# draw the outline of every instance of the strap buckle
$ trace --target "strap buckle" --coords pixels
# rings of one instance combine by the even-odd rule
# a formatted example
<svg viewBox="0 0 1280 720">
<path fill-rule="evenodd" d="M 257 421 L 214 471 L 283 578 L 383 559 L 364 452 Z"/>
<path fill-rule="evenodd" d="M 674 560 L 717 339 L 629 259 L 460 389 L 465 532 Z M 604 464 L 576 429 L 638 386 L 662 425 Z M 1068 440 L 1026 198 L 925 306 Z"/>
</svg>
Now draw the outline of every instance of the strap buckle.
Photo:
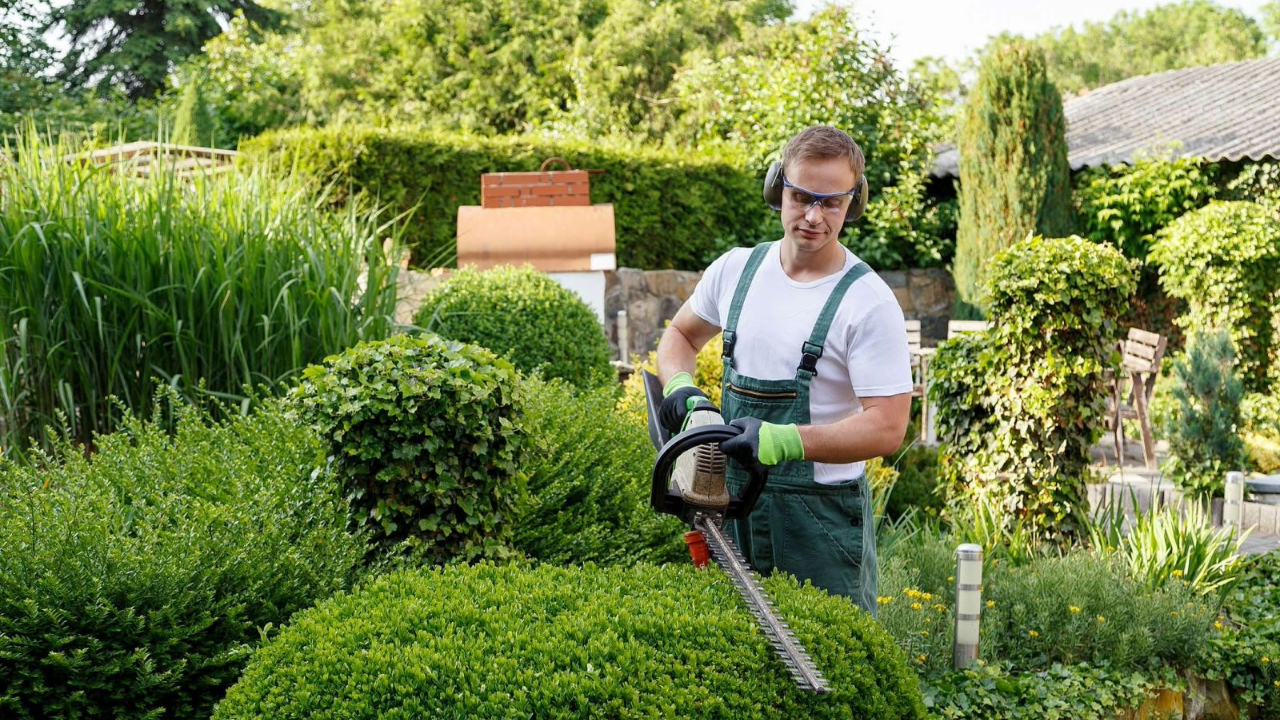
<svg viewBox="0 0 1280 720">
<path fill-rule="evenodd" d="M 799 368 L 816 376 L 817 372 L 816 368 L 817 362 L 823 355 L 824 347 L 805 340 L 802 346 L 802 357 Z"/>
</svg>

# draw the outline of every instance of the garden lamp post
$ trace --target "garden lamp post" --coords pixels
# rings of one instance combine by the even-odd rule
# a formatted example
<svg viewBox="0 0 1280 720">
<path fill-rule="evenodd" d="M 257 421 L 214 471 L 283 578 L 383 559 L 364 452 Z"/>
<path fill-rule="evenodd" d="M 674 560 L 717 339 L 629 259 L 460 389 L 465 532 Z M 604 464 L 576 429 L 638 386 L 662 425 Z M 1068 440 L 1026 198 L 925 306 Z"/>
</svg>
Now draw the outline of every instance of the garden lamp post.
<svg viewBox="0 0 1280 720">
<path fill-rule="evenodd" d="M 1223 526 L 1232 528 L 1238 538 L 1242 528 L 1243 499 L 1244 489 L 1244 473 L 1237 471 L 1226 472 L 1223 511 Z"/>
<path fill-rule="evenodd" d="M 968 543 L 960 545 L 957 550 L 955 633 L 954 650 L 954 665 L 956 669 L 965 669 L 977 659 L 978 652 L 983 552 L 981 545 Z"/>
</svg>

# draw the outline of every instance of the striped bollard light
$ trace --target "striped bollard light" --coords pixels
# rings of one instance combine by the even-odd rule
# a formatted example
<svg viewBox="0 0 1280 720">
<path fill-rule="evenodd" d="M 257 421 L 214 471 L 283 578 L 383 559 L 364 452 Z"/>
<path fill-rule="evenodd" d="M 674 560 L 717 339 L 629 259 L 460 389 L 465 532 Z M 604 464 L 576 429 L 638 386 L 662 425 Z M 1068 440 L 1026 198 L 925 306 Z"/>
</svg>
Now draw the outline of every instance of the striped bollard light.
<svg viewBox="0 0 1280 720">
<path fill-rule="evenodd" d="M 981 595 L 983 551 L 981 546 L 976 544 L 962 544 L 957 549 L 955 636 L 954 649 L 954 668 L 965 669 L 977 659 L 978 651 Z"/>
<path fill-rule="evenodd" d="M 1243 501 L 1244 491 L 1244 473 L 1237 471 L 1226 472 L 1223 511 L 1223 526 L 1232 528 L 1236 536 L 1240 535 L 1242 528 Z"/>
</svg>

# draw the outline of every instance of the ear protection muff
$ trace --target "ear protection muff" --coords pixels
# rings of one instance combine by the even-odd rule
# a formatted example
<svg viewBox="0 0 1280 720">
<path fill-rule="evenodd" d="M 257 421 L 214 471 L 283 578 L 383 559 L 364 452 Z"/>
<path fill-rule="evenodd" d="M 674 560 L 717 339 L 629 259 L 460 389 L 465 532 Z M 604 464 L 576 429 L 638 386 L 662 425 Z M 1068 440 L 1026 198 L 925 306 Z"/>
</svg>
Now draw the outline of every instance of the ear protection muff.
<svg viewBox="0 0 1280 720">
<path fill-rule="evenodd" d="M 782 195 L 784 188 L 783 182 L 782 163 L 775 160 L 769 168 L 763 186 L 763 198 L 770 207 L 775 210 L 781 210 L 782 200 Z M 854 195 L 843 222 L 844 226 L 852 225 L 862 216 L 868 203 L 869 191 L 868 185 L 864 174 L 859 180 L 857 190 Z"/>
</svg>

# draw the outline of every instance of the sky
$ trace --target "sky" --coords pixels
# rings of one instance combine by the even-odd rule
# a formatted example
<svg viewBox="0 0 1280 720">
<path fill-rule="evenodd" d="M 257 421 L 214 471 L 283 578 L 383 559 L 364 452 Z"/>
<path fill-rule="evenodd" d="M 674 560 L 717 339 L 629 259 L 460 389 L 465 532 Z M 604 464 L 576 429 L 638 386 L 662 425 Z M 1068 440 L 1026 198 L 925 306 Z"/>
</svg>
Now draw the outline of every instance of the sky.
<svg viewBox="0 0 1280 720">
<path fill-rule="evenodd" d="M 1031 37 L 1053 28 L 1108 20 L 1121 10 L 1144 11 L 1172 0 L 841 0 L 835 4 L 853 8 L 859 17 L 865 18 L 880 40 L 888 42 L 895 65 L 906 70 L 917 57 L 935 55 L 958 61 L 985 44 L 988 37 L 1006 31 Z M 1220 6 L 1237 8 L 1256 19 L 1265 0 L 1215 0 Z M 795 0 L 796 16 L 802 18 L 828 3 L 823 0 Z"/>
</svg>

